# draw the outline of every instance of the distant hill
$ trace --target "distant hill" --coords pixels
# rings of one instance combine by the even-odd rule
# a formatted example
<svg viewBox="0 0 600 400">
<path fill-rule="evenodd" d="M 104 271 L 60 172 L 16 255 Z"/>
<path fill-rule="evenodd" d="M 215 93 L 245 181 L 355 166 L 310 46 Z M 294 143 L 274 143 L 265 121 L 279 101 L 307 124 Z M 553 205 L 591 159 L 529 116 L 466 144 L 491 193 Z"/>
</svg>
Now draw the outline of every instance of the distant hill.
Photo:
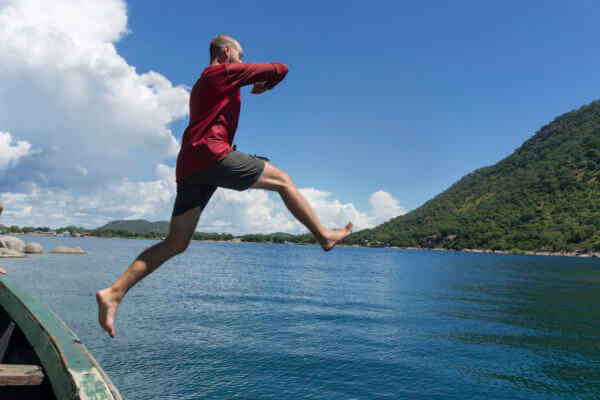
<svg viewBox="0 0 600 400">
<path fill-rule="evenodd" d="M 169 221 L 150 222 L 142 219 L 137 220 L 118 220 L 112 221 L 97 229 L 97 230 L 120 231 L 127 231 L 135 234 L 154 233 L 160 233 L 164 234 L 168 233 L 169 227 Z"/>
<path fill-rule="evenodd" d="M 553 122 L 543 127 L 511 155 L 494 165 L 474 171 L 419 208 L 374 228 L 352 234 L 344 243 L 356 244 L 377 243 L 406 247 L 413 246 L 456 249 L 471 248 L 482 248 L 500 250 L 538 250 L 547 251 L 600 250 L 600 101 L 596 101 L 579 109 L 557 117 Z"/>
</svg>

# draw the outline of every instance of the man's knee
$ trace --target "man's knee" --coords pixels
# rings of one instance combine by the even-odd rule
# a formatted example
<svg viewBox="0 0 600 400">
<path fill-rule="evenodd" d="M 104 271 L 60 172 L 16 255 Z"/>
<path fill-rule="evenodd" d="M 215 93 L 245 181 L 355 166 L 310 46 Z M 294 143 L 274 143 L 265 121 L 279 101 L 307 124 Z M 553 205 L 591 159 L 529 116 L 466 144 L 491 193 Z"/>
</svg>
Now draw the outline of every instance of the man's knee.
<svg viewBox="0 0 600 400">
<path fill-rule="evenodd" d="M 171 237 L 167 237 L 165 240 L 170 252 L 173 256 L 183 253 L 187 248 L 190 242 L 190 240 L 184 240 L 180 238 L 179 239 Z"/>
<path fill-rule="evenodd" d="M 283 171 L 280 170 L 277 175 L 277 182 L 279 191 L 289 189 L 293 184 L 289 175 Z"/>
</svg>

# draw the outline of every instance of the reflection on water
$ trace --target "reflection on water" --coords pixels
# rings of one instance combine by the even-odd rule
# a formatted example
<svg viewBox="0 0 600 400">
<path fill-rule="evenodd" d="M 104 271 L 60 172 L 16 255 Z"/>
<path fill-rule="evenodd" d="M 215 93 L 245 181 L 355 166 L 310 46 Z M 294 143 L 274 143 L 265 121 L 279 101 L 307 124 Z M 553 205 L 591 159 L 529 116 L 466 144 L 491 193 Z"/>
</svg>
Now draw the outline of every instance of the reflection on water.
<svg viewBox="0 0 600 400">
<path fill-rule="evenodd" d="M 521 257 L 511 256 L 512 260 L 498 260 L 480 267 L 481 275 L 474 280 L 455 282 L 447 287 L 449 293 L 440 297 L 439 302 L 456 304 L 451 310 L 440 311 L 442 315 L 461 321 L 453 331 L 440 335 L 450 342 L 461 343 L 469 347 L 478 346 L 485 350 L 489 357 L 504 360 L 492 367 L 488 361 L 485 368 L 466 368 L 464 372 L 488 380 L 500 380 L 520 389 L 548 395 L 597 395 L 600 363 L 600 310 L 597 305 L 600 298 L 600 272 L 596 261 L 546 257 Z M 501 279 L 495 279 L 497 268 L 502 272 Z"/>
<path fill-rule="evenodd" d="M 42 254 L 25 260 L 1 260 L 12 277 L 56 312 L 82 339 L 127 399 L 266 398 L 344 399 L 351 398 L 537 399 L 556 398 L 594 398 L 600 390 L 600 312 L 597 306 L 600 295 L 600 260 L 589 259 L 349 248 L 339 248 L 328 254 L 313 246 L 192 243 L 188 251 L 164 265 L 129 293 L 118 312 L 116 340 L 111 340 L 97 327 L 94 292 L 114 280 L 137 254 L 154 242 L 138 240 L 39 238 L 47 251 L 59 244 L 84 247 L 88 256 Z"/>
</svg>

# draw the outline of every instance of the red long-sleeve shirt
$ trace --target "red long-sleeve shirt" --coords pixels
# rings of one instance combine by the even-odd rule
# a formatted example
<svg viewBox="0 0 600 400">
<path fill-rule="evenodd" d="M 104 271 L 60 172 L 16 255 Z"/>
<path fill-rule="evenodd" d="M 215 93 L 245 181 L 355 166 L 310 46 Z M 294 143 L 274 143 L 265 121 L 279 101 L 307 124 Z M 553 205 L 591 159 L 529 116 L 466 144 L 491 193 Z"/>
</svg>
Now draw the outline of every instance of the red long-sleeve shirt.
<svg viewBox="0 0 600 400">
<path fill-rule="evenodd" d="M 238 122 L 241 105 L 241 98 L 240 87 L 258 82 L 266 81 L 269 88 L 273 87 L 283 80 L 289 69 L 284 63 L 223 63 L 218 65 L 207 67 L 195 84 L 190 94 L 190 122 L 184 133 L 176 167 L 176 179 L 180 180 L 226 157 L 230 153 Z"/>
</svg>

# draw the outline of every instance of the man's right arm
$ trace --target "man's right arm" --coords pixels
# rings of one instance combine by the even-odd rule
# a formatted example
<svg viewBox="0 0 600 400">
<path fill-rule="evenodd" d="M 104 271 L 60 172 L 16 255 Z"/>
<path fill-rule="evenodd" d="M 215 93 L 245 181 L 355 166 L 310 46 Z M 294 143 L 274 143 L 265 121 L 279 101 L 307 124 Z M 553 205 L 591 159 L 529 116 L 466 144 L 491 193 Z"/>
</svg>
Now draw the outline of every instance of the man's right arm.
<svg viewBox="0 0 600 400">
<path fill-rule="evenodd" d="M 232 84 L 236 86 L 244 86 L 264 82 L 265 89 L 271 89 L 284 79 L 289 69 L 285 64 L 277 62 L 272 63 L 231 63 L 226 65 L 226 70 Z"/>
</svg>

